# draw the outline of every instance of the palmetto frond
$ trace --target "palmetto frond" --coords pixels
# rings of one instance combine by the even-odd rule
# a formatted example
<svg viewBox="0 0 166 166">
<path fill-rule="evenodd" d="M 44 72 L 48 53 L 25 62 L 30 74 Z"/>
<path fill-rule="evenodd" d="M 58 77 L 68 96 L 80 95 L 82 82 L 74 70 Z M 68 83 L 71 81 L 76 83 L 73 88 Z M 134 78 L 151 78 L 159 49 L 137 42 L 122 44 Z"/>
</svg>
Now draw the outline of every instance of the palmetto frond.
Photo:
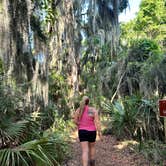
<svg viewBox="0 0 166 166">
<path fill-rule="evenodd" d="M 35 164 L 43 166 L 48 166 L 59 165 L 58 160 L 57 162 L 54 156 L 56 155 L 56 149 L 55 142 L 58 140 L 52 140 L 48 138 L 43 138 L 39 140 L 34 140 L 13 148 L 6 149 L 0 150 L 0 165 L 11 166 L 32 166 Z"/>
<path fill-rule="evenodd" d="M 19 121 L 15 123 L 10 121 L 11 120 L 6 120 L 8 121 L 3 121 L 3 124 L 0 124 L 1 127 L 0 130 L 1 139 L 14 140 L 16 138 L 20 137 L 24 130 L 25 130 L 26 127 L 26 123 L 27 125 L 28 121 Z"/>
</svg>

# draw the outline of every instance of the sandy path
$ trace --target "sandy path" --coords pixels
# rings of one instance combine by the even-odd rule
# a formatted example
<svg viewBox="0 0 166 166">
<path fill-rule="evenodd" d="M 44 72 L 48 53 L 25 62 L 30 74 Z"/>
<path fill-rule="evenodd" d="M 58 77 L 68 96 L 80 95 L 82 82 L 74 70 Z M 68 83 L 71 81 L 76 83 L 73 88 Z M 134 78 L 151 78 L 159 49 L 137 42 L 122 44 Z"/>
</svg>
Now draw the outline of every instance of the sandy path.
<svg viewBox="0 0 166 166">
<path fill-rule="evenodd" d="M 151 166 L 148 161 L 146 161 L 142 155 L 135 152 L 132 147 L 132 143 L 133 144 L 137 143 L 133 141 L 128 141 L 122 142 L 118 141 L 113 137 L 109 135 L 110 136 L 104 136 L 102 141 L 101 141 L 97 139 L 96 146 L 96 166 Z M 79 142 L 76 134 L 75 132 L 72 136 L 71 141 L 72 141 L 71 146 L 71 152 L 72 150 L 71 158 L 64 163 L 63 166 L 81 166 L 81 151 Z M 130 143 L 130 147 L 129 145 Z"/>
</svg>

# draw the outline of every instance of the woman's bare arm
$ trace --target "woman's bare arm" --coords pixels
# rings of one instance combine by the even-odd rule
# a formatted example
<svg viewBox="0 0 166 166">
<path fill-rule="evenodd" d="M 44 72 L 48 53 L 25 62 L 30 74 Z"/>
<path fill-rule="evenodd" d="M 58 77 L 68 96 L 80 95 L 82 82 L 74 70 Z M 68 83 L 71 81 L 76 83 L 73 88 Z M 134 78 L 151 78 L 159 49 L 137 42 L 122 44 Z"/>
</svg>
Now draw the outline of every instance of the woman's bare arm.
<svg viewBox="0 0 166 166">
<path fill-rule="evenodd" d="M 102 133 L 101 135 L 101 126 L 99 116 L 97 109 L 95 112 L 94 120 L 97 131 L 99 137 L 101 137 Z"/>
</svg>

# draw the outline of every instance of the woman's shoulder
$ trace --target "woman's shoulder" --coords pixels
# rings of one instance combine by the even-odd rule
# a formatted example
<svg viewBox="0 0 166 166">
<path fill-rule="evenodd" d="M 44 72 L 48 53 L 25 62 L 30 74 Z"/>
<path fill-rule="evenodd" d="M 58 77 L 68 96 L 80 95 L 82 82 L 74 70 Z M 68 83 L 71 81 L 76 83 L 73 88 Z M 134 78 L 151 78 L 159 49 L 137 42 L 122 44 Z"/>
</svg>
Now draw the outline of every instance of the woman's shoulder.
<svg viewBox="0 0 166 166">
<path fill-rule="evenodd" d="M 94 107 L 89 106 L 89 110 L 92 110 L 94 112 L 98 112 L 96 108 Z"/>
</svg>

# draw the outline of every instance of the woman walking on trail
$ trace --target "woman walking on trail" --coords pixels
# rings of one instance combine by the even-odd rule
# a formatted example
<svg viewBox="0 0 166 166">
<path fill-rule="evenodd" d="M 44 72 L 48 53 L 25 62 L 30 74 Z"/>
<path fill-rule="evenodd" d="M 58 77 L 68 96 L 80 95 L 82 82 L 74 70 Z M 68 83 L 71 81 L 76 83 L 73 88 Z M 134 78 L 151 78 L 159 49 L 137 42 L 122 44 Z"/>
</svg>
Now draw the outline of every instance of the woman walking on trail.
<svg viewBox="0 0 166 166">
<path fill-rule="evenodd" d="M 88 161 L 90 161 L 90 166 L 95 166 L 95 150 L 96 132 L 98 135 L 100 139 L 101 137 L 101 129 L 100 125 L 98 112 L 95 108 L 91 107 L 89 107 L 89 99 L 87 96 L 83 96 L 82 101 L 81 100 L 79 108 L 77 109 L 75 113 L 74 120 L 75 123 L 78 127 L 78 134 L 81 145 L 82 151 L 82 162 L 83 166 L 88 166 Z"/>
</svg>

